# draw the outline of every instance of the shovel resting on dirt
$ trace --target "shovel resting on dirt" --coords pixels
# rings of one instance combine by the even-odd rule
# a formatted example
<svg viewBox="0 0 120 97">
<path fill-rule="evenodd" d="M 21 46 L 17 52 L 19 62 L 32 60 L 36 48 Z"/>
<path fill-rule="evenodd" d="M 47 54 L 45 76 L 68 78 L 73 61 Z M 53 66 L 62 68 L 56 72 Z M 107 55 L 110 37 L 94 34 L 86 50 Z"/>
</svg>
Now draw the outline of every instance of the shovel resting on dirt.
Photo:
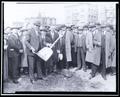
<svg viewBox="0 0 120 97">
<path fill-rule="evenodd" d="M 59 34 L 59 36 L 55 41 L 50 47 L 45 47 L 36 53 L 39 57 L 45 61 L 46 61 L 52 56 L 53 52 L 52 47 L 57 43 L 60 38 L 62 38 L 65 33 L 65 32 L 61 34 Z"/>
</svg>

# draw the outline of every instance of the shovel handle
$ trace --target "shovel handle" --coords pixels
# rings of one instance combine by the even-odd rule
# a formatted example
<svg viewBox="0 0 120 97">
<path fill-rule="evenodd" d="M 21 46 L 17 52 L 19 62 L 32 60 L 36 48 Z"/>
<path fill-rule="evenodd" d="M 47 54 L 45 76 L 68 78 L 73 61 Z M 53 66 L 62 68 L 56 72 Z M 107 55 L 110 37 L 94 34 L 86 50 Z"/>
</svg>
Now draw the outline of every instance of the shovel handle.
<svg viewBox="0 0 120 97">
<path fill-rule="evenodd" d="M 61 37 L 58 37 L 55 41 L 50 47 L 51 48 L 54 46 Z"/>
<path fill-rule="evenodd" d="M 65 31 L 63 34 L 59 34 L 59 36 L 55 41 L 50 47 L 51 48 L 55 45 L 57 41 L 65 35 Z"/>
</svg>

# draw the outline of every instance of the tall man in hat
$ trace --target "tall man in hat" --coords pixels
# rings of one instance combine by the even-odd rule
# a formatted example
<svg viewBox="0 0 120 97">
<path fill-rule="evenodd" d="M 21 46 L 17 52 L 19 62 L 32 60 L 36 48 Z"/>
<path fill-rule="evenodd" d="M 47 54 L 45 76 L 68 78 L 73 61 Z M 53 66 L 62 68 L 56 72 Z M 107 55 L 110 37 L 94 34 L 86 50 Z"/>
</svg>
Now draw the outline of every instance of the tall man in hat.
<svg viewBox="0 0 120 97">
<path fill-rule="evenodd" d="M 59 46 L 59 42 L 58 44 L 59 40 L 52 49 L 53 51 L 52 59 L 53 63 L 53 65 L 54 66 L 50 67 L 54 69 L 52 70 L 56 72 L 58 59 L 58 54 L 60 53 Z M 57 29 L 55 27 L 51 27 L 50 30 L 51 30 L 50 33 L 51 38 L 52 42 L 51 40 L 52 44 L 59 36 L 58 32 L 57 34 Z"/>
<path fill-rule="evenodd" d="M 66 31 L 67 29 L 65 36 L 65 48 L 66 54 L 67 64 L 67 68 L 68 70 L 70 66 L 72 61 L 71 48 L 71 44 L 73 40 L 73 33 L 71 31 L 71 27 L 67 27 Z"/>
<path fill-rule="evenodd" d="M 22 43 L 20 42 L 18 32 L 21 27 L 19 26 L 15 27 L 13 27 L 11 28 L 12 32 L 11 33 L 8 37 L 8 55 L 9 69 L 9 74 L 14 83 L 17 84 L 18 83 L 18 79 L 17 81 L 19 74 L 19 69 L 18 71 L 19 63 L 19 56 L 21 52 L 22 54 L 23 50 Z"/>
<path fill-rule="evenodd" d="M 59 66 L 58 67 L 62 70 L 64 68 L 66 68 L 66 59 L 65 46 L 65 34 L 62 38 L 61 37 L 59 41 L 60 45 L 59 47 L 60 47 L 59 61 L 59 64 L 58 62 Z M 60 28 L 59 33 L 61 34 L 62 32 L 62 34 L 66 32 L 66 26 L 62 26 L 64 27 Z"/>
<path fill-rule="evenodd" d="M 86 49 L 87 49 L 86 53 L 86 57 L 85 58 L 86 64 L 88 67 L 89 69 L 91 67 L 93 60 L 93 39 L 92 30 L 93 26 L 90 25 L 90 27 L 89 25 L 87 30 L 86 37 Z"/>
<path fill-rule="evenodd" d="M 100 64 L 101 52 L 101 31 L 102 33 L 99 22 L 97 25 L 96 23 L 96 29 L 93 36 L 93 58 L 92 71 L 90 79 L 96 76 L 96 73 Z"/>
<path fill-rule="evenodd" d="M 37 79 L 43 79 L 42 76 L 41 64 L 41 60 L 35 53 L 39 51 L 41 48 L 40 46 L 41 42 L 41 38 L 39 34 L 39 28 L 41 25 L 39 21 L 35 21 L 33 25 L 33 29 L 32 27 L 31 30 L 30 29 L 26 37 L 27 54 L 28 58 L 29 70 L 29 74 L 31 83 L 34 83 L 35 79 L 34 72 L 35 63 L 36 61 L 37 73 Z"/>
<path fill-rule="evenodd" d="M 71 47 L 72 59 L 71 67 L 76 67 L 77 65 L 77 54 L 75 40 L 76 42 L 76 36 L 77 38 L 76 33 L 78 29 L 79 28 L 73 25 L 71 27 L 71 32 L 73 35 L 73 39 L 71 43 Z"/>
</svg>

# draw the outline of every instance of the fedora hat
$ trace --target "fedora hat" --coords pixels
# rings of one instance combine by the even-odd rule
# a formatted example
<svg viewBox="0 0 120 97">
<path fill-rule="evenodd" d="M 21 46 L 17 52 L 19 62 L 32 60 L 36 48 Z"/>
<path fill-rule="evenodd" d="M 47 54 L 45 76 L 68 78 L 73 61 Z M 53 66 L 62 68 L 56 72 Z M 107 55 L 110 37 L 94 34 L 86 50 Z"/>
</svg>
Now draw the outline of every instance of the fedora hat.
<svg viewBox="0 0 120 97">
<path fill-rule="evenodd" d="M 26 31 L 30 30 L 24 27 L 23 27 L 19 30 L 23 32 Z"/>
</svg>

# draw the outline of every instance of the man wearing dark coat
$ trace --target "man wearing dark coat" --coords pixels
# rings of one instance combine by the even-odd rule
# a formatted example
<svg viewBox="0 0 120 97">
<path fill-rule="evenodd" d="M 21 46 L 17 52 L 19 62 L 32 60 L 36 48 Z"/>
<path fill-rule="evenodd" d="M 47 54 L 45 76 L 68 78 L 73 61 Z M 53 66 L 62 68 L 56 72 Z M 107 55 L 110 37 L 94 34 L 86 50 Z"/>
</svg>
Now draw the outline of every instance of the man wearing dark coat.
<svg viewBox="0 0 120 97">
<path fill-rule="evenodd" d="M 51 67 L 52 71 L 56 72 L 58 59 L 58 53 L 60 52 L 59 47 L 59 42 L 58 44 L 59 40 L 54 46 L 52 49 L 53 51 L 53 55 L 51 56 L 53 64 Z M 59 36 L 59 33 L 58 35 L 57 31 L 55 27 L 51 27 L 50 31 L 51 29 L 50 33 L 50 37 L 49 37 L 51 41 L 51 43 L 52 45 Z"/>
<path fill-rule="evenodd" d="M 12 33 L 9 35 L 8 40 L 8 50 L 7 48 L 8 52 L 8 56 L 9 70 L 9 74 L 14 83 L 17 84 L 18 82 L 17 78 L 18 80 L 19 70 L 18 71 L 19 63 L 19 56 L 20 54 L 23 50 L 22 44 L 19 39 L 18 32 L 21 27 L 13 27 L 12 29 Z"/>
<path fill-rule="evenodd" d="M 39 29 L 40 25 L 41 26 L 40 22 L 36 21 L 35 21 L 32 30 L 31 28 L 26 36 L 26 40 L 27 52 L 28 59 L 29 69 L 29 74 L 31 83 L 33 84 L 35 80 L 34 71 L 35 73 L 34 69 L 35 67 L 35 63 L 36 61 L 36 65 L 37 69 L 36 67 L 37 71 L 37 79 L 43 79 L 42 74 L 42 69 L 40 68 L 42 68 L 41 64 L 41 60 L 35 53 L 39 51 L 41 48 L 41 39 Z"/>
</svg>

